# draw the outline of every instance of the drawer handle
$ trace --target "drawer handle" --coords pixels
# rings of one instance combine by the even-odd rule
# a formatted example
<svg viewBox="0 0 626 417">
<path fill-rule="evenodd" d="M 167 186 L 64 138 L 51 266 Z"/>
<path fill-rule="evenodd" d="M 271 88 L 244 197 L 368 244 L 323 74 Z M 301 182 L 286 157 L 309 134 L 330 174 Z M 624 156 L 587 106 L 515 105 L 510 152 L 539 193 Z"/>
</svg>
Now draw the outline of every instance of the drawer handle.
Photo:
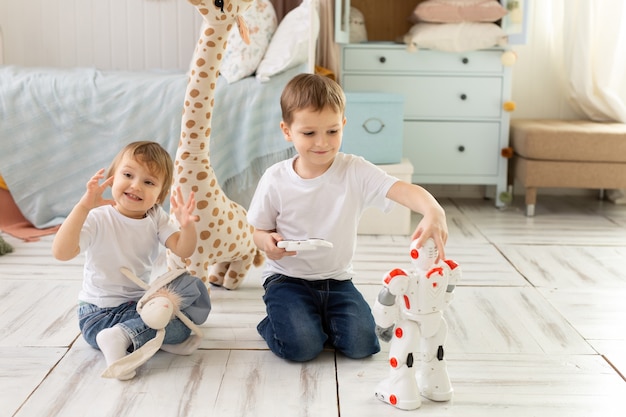
<svg viewBox="0 0 626 417">
<path fill-rule="evenodd" d="M 463 145 L 459 145 L 461 146 L 458 146 L 458 150 L 459 152 L 463 152 L 465 151 L 465 147 Z"/>
<path fill-rule="evenodd" d="M 381 63 L 385 63 L 386 61 L 386 57 L 382 56 L 380 57 L 379 58 L 379 62 Z"/>
<path fill-rule="evenodd" d="M 377 118 L 368 118 L 362 125 L 365 131 L 371 134 L 376 134 L 382 131 L 385 125 L 384 125 L 383 121 Z"/>
<path fill-rule="evenodd" d="M 461 100 L 465 101 L 467 99 L 467 95 L 465 94 L 461 94 L 460 97 Z"/>
<path fill-rule="evenodd" d="M 464 64 L 468 64 L 469 63 L 469 59 L 467 57 L 463 57 L 462 59 L 462 63 Z"/>
</svg>

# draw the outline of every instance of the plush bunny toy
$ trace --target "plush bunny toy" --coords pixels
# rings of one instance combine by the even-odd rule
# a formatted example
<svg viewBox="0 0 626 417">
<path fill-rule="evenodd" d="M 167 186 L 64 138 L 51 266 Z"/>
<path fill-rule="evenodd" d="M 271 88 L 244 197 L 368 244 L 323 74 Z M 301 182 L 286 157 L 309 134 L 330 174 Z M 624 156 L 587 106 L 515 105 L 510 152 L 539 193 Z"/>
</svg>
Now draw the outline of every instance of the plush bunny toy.
<svg viewBox="0 0 626 417">
<path fill-rule="evenodd" d="M 165 336 L 165 327 L 175 316 L 194 332 L 186 344 L 197 346 L 203 335 L 201 330 L 196 324 L 180 311 L 181 303 L 181 296 L 168 285 L 187 271 L 183 269 L 171 270 L 162 275 L 149 286 L 128 269 L 122 267 L 121 272 L 132 281 L 147 291 L 137 303 L 137 310 L 145 324 L 157 331 L 155 338 L 146 343 L 140 348 L 111 364 L 101 376 L 108 378 L 118 378 L 133 374 L 135 370 L 149 360 L 162 346 Z"/>
</svg>

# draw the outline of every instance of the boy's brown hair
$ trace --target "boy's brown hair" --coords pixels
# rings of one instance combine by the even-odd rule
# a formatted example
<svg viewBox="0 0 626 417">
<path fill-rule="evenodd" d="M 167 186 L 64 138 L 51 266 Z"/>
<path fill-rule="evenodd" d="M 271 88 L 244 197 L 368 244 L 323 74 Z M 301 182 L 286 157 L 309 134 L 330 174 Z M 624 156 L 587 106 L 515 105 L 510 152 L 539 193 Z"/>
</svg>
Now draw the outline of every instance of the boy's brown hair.
<svg viewBox="0 0 626 417">
<path fill-rule="evenodd" d="M 150 141 L 139 141 L 128 144 L 116 155 L 109 168 L 107 174 L 107 178 L 113 176 L 123 157 L 127 154 L 137 161 L 146 165 L 152 174 L 163 179 L 163 183 L 162 188 L 157 200 L 157 204 L 162 204 L 169 193 L 173 180 L 173 162 L 169 154 L 160 144 Z"/>
<path fill-rule="evenodd" d="M 297 75 L 288 82 L 281 95 L 280 101 L 283 122 L 288 125 L 292 124 L 294 112 L 305 109 L 311 109 L 315 111 L 322 111 L 326 106 L 343 115 L 345 110 L 346 97 L 340 85 L 328 77 L 307 73 Z"/>
</svg>

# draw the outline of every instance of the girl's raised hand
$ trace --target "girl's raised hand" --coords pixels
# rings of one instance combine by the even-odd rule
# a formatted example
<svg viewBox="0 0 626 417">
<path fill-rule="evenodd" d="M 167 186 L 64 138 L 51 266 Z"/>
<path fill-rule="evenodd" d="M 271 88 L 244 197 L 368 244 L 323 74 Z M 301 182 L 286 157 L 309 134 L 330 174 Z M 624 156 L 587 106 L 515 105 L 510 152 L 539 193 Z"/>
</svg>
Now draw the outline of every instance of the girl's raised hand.
<svg viewBox="0 0 626 417">
<path fill-rule="evenodd" d="M 103 194 L 107 188 L 113 183 L 113 177 L 110 177 L 100 184 L 100 182 L 104 177 L 104 173 L 105 169 L 103 168 L 98 171 L 95 175 L 90 178 L 86 185 L 86 191 L 79 202 L 85 209 L 90 210 L 97 207 L 105 205 L 115 205 L 115 201 L 111 199 L 104 199 Z"/>
<path fill-rule="evenodd" d="M 199 220 L 198 216 L 193 214 L 195 207 L 195 196 L 193 190 L 189 195 L 189 199 L 185 203 L 180 185 L 171 193 L 170 201 L 171 211 L 175 216 L 181 228 Z"/>
</svg>

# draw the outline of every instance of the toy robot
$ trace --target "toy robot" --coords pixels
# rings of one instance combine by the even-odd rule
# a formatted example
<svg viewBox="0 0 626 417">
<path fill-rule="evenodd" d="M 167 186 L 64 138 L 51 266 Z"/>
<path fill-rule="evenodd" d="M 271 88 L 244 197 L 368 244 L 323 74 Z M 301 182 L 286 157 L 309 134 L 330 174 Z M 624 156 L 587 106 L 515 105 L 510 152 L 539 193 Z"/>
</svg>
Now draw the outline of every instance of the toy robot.
<svg viewBox="0 0 626 417">
<path fill-rule="evenodd" d="M 419 408 L 421 404 L 420 395 L 434 401 L 447 401 L 451 399 L 453 390 L 448 375 L 443 347 L 447 334 L 447 324 L 443 316 L 443 312 L 452 300 L 455 287 L 461 276 L 460 268 L 454 261 L 448 260 L 435 263 L 438 253 L 433 240 L 429 238 L 420 250 L 416 246 L 416 240 L 410 244 L 410 255 L 414 269 L 410 274 L 401 269 L 392 269 L 383 279 L 383 287 L 379 293 L 373 309 L 378 335 L 381 340 L 390 342 L 389 357 L 390 375 L 379 383 L 375 393 L 377 398 L 400 409 L 409 410 Z M 419 362 L 417 356 L 420 352 Z"/>
</svg>

